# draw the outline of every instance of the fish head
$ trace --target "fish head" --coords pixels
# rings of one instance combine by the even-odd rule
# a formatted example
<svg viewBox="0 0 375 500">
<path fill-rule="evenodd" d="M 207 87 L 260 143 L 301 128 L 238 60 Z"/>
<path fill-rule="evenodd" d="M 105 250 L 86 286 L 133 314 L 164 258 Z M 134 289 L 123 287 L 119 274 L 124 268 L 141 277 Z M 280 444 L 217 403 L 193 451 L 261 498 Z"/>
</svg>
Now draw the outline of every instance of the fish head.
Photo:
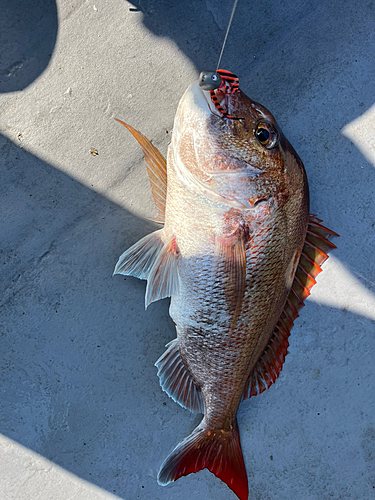
<svg viewBox="0 0 375 500">
<path fill-rule="evenodd" d="M 220 196 L 235 208 L 251 209 L 265 202 L 279 205 L 298 192 L 299 196 L 307 196 L 307 180 L 302 162 L 278 126 L 274 117 L 265 107 L 251 99 L 237 87 L 222 85 L 215 90 L 207 91 L 202 89 L 198 82 L 194 82 L 187 90 L 180 101 L 175 120 L 172 139 L 172 152 L 177 169 L 187 183 L 206 188 L 210 192 Z"/>
</svg>

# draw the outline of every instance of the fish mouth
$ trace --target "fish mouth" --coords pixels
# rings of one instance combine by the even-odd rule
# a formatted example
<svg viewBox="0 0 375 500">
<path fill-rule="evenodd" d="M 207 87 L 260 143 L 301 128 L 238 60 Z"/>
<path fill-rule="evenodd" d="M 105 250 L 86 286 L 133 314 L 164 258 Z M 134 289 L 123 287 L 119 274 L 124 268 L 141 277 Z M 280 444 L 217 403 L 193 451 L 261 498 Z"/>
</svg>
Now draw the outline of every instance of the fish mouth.
<svg viewBox="0 0 375 500">
<path fill-rule="evenodd" d="M 212 101 L 210 91 L 206 91 L 199 88 L 200 91 L 203 95 L 208 106 L 209 111 L 213 114 L 221 118 L 223 116 L 220 112 L 216 107 Z M 218 98 L 218 101 L 221 106 L 224 110 L 226 113 L 227 109 L 227 105 L 222 101 L 225 100 L 221 97 L 224 95 L 220 93 L 220 94 Z M 219 94 L 218 90 L 214 91 L 215 95 Z"/>
<path fill-rule="evenodd" d="M 243 117 L 236 116 L 232 116 L 230 106 L 234 93 L 226 93 L 221 87 L 217 89 L 209 91 L 199 88 L 204 97 L 209 109 L 210 113 L 223 119 L 224 118 L 235 120 L 241 120 Z M 237 89 L 236 93 L 239 91 Z"/>
<path fill-rule="evenodd" d="M 187 89 L 186 99 L 190 102 L 189 107 L 194 103 L 195 107 L 208 116 L 214 115 L 220 118 L 224 118 L 225 116 L 215 105 L 211 97 L 210 91 L 204 91 L 199 85 L 197 80 Z M 225 96 L 220 90 L 220 93 L 217 89 L 214 93 L 218 100 L 220 106 L 226 114 L 228 111 L 228 107 L 229 100 L 231 96 Z"/>
<path fill-rule="evenodd" d="M 211 91 L 205 91 L 201 89 L 200 90 L 204 97 L 208 106 L 210 113 L 221 118 L 227 118 L 242 119 L 238 117 L 234 117 L 230 116 L 230 108 L 229 101 L 232 96 L 223 93 L 218 89 Z M 214 101 L 212 96 L 214 96 L 217 104 L 215 105 Z"/>
</svg>

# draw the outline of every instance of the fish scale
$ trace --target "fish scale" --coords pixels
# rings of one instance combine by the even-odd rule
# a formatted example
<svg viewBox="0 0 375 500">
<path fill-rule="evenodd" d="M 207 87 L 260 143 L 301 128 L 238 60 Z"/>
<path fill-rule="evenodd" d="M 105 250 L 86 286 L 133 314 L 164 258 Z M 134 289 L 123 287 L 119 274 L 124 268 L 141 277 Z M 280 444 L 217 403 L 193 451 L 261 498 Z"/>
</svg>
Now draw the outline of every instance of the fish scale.
<svg viewBox="0 0 375 500">
<path fill-rule="evenodd" d="M 237 76 L 220 69 L 224 83 L 214 90 L 202 90 L 197 82 L 188 87 L 178 106 L 167 163 L 154 146 L 139 132 L 122 122 L 143 148 L 159 222 L 164 222 L 164 228 L 147 236 L 123 253 L 114 272 L 147 280 L 145 304 L 171 296 L 170 314 L 176 326 L 177 336 L 156 363 L 161 386 L 181 406 L 204 414 L 202 421 L 190 435 L 178 444 L 162 464 L 158 477 L 159 484 L 164 485 L 182 476 L 207 468 L 228 485 L 241 500 L 248 499 L 247 473 L 242 453 L 236 416 L 240 401 L 259 394 L 275 382 L 282 368 L 287 353 L 289 333 L 330 249 L 336 247 L 328 239 L 334 232 L 322 226 L 320 220 L 309 214 L 308 186 L 303 164 L 267 109 L 251 100 L 239 89 Z M 230 89 L 223 100 L 219 94 L 223 88 Z M 235 91 L 231 92 L 231 82 L 236 82 Z"/>
<path fill-rule="evenodd" d="M 275 321 L 272 317 L 268 320 L 269 325 L 264 325 L 270 306 L 270 294 L 275 293 L 275 274 L 280 275 L 280 254 L 271 249 L 279 247 L 282 236 L 276 236 L 275 231 L 269 231 L 271 246 L 264 236 L 265 227 L 259 237 L 255 233 L 248 245 L 247 253 L 252 256 L 248 260 L 247 273 L 247 286 L 242 308 L 252 311 L 245 328 L 241 324 L 233 331 L 229 328 L 230 322 L 226 294 L 231 293 L 222 282 L 226 278 L 223 263 L 221 267 L 216 265 L 214 251 L 214 239 L 218 224 L 223 227 L 228 208 L 224 206 L 212 206 L 208 211 L 206 203 L 202 196 L 188 190 L 178 181 L 172 168 L 168 172 L 168 186 L 172 194 L 168 201 L 170 209 L 166 214 L 165 230 L 168 234 L 170 216 L 172 221 L 179 220 L 179 225 L 173 228 L 182 256 L 178 264 L 179 275 L 182 283 L 180 294 L 172 297 L 170 312 L 172 318 L 178 326 L 177 330 L 182 358 L 187 366 L 194 366 L 194 378 L 197 383 L 208 388 L 203 390 L 210 403 L 210 413 L 217 416 L 209 423 L 214 426 L 224 427 L 232 424 L 242 394 L 244 382 L 272 333 Z M 203 270 L 203 275 L 209 278 L 204 280 L 204 286 L 200 286 L 197 277 L 202 272 L 201 255 L 212 257 Z M 215 401 L 215 389 L 210 396 L 211 380 L 219 387 L 231 386 L 232 390 L 227 392 L 221 391 Z M 286 298 L 286 290 L 275 313 L 277 321 Z M 282 224 L 271 219 L 268 224 L 279 232 Z M 237 345 L 231 349 L 227 347 L 231 339 L 235 339 Z M 200 327 L 191 327 L 192 311 L 194 315 L 194 322 L 199 323 Z M 185 248 L 187 255 L 196 255 L 194 261 L 184 258 Z M 203 318 L 210 318 L 211 327 L 205 327 Z M 255 254 L 251 254 L 252 246 L 251 242 L 258 246 Z M 195 220 L 193 232 L 189 226 L 190 220 Z M 225 411 L 223 407 L 228 407 L 227 398 L 233 407 Z M 258 343 L 261 335 L 267 340 Z M 224 341 L 227 345 L 225 352 L 222 348 Z M 223 423 L 220 415 L 225 415 Z M 173 183 L 179 184 L 177 189 Z M 283 213 L 278 216 L 283 219 Z M 183 200 L 189 200 L 188 204 Z"/>
</svg>

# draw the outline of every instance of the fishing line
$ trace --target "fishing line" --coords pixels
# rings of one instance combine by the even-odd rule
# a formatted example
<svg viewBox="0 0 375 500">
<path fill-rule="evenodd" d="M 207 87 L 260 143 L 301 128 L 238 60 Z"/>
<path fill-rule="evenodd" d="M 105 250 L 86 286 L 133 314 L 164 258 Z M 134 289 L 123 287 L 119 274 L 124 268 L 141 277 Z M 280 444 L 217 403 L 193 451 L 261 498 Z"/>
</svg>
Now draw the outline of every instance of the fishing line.
<svg viewBox="0 0 375 500">
<path fill-rule="evenodd" d="M 224 49 L 227 39 L 228 35 L 236 8 L 238 1 L 239 0 L 235 0 L 234 3 L 233 7 L 226 33 L 224 40 L 219 58 L 216 69 L 216 72 L 219 67 L 223 53 Z"/>
</svg>

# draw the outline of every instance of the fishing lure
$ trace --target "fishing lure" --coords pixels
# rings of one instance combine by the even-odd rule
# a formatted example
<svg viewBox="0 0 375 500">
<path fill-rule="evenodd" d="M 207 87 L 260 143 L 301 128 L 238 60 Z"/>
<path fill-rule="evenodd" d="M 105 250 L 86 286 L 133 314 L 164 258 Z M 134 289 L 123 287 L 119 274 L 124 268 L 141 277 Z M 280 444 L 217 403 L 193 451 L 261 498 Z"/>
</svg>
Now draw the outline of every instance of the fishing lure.
<svg viewBox="0 0 375 500">
<path fill-rule="evenodd" d="M 233 73 L 226 70 L 218 69 L 216 72 L 206 71 L 201 72 L 199 79 L 199 86 L 204 90 L 210 92 L 211 101 L 223 117 L 231 119 L 241 119 L 237 117 L 234 117 L 226 112 L 220 104 L 214 90 L 221 92 L 224 96 L 233 94 L 239 91 L 239 78 Z"/>
</svg>

